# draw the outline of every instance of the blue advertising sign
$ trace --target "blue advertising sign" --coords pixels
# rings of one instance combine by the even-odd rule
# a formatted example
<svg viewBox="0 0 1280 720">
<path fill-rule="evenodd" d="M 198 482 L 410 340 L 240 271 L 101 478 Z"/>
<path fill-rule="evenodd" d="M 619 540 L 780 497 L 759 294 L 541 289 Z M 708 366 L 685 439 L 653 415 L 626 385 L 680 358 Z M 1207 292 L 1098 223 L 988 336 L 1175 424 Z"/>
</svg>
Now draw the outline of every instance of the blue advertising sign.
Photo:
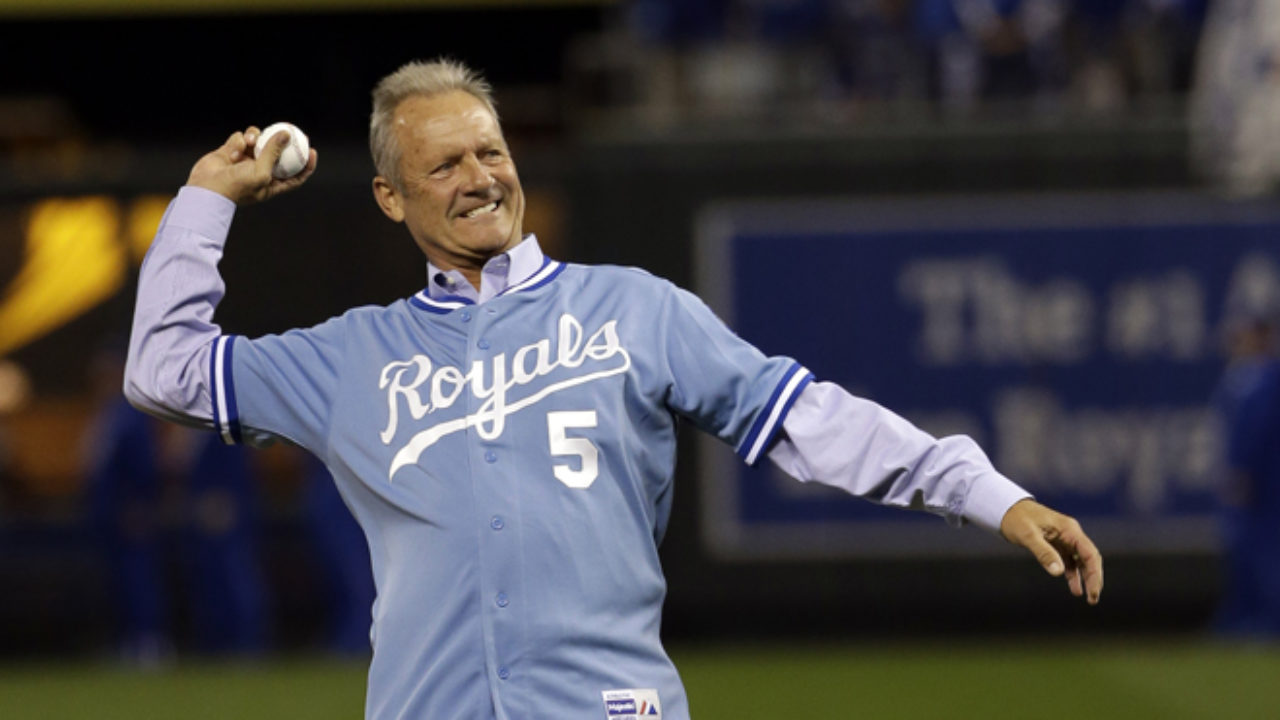
<svg viewBox="0 0 1280 720">
<path fill-rule="evenodd" d="M 712 207 L 699 218 L 697 290 L 737 332 L 767 353 L 793 356 L 824 379 L 896 411 L 934 435 L 968 434 L 986 450 L 997 468 L 1048 504 L 1077 517 L 1108 552 L 1207 552 L 1216 549 L 1214 514 L 1221 440 L 1209 402 L 1222 367 L 1221 328 L 1229 308 L 1280 298 L 1280 205 L 1236 204 L 1181 193 L 748 203 Z M 830 488 L 795 482 L 767 461 L 746 469 L 731 452 L 711 440 L 701 452 L 704 535 L 713 554 L 726 558 L 919 555 L 1000 553 L 1007 547 L 982 533 L 956 531 L 933 517 L 878 507 Z"/>
</svg>

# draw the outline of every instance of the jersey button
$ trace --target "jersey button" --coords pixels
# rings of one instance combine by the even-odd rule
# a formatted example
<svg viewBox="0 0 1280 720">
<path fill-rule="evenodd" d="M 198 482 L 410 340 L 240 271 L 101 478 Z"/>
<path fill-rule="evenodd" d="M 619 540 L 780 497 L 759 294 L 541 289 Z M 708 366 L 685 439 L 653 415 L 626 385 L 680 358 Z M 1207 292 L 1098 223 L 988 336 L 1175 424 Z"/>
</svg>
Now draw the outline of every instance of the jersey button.
<svg viewBox="0 0 1280 720">
<path fill-rule="evenodd" d="M 499 679 L 505 680 L 510 677 L 510 673 L 509 669 L 505 666 L 500 666 L 497 672 Z"/>
<path fill-rule="evenodd" d="M 471 318 L 471 313 L 465 310 L 460 313 L 460 317 L 463 322 L 468 322 Z"/>
<path fill-rule="evenodd" d="M 490 348 L 490 342 L 484 339 L 482 339 L 477 342 L 477 347 L 483 350 L 486 350 Z"/>
<path fill-rule="evenodd" d="M 490 450 L 485 452 L 484 459 L 489 463 L 494 463 L 498 460 L 498 456 L 494 451 Z"/>
<path fill-rule="evenodd" d="M 504 593 L 501 592 L 496 595 L 495 600 L 496 605 L 501 608 L 506 608 L 509 604 L 509 600 L 508 596 Z"/>
<path fill-rule="evenodd" d="M 493 530 L 498 531 L 502 530 L 505 526 L 505 522 L 501 516 L 493 516 L 490 521 L 490 525 Z"/>
</svg>

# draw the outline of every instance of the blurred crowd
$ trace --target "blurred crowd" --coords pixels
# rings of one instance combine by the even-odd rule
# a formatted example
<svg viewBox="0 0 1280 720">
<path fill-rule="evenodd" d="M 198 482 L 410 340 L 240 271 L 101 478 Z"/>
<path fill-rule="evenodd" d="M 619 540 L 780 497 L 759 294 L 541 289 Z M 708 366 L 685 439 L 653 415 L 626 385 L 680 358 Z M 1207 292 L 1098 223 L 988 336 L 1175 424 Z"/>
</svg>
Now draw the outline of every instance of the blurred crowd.
<svg viewBox="0 0 1280 720">
<path fill-rule="evenodd" d="M 859 122 L 909 128 L 938 120 L 990 120 L 1048 125 L 1143 117 L 1159 121 L 1187 121 L 1194 170 L 1221 192 L 1238 198 L 1265 195 L 1280 181 L 1280 3 L 1251 0 L 631 0 L 623 4 L 610 29 L 571 48 L 567 58 L 568 93 L 578 121 L 602 119 L 632 128 L 688 129 L 704 123 L 715 132 L 753 122 L 767 128 L 848 127 Z"/>
<path fill-rule="evenodd" d="M 611 104 L 734 114 L 767 103 L 796 103 L 819 106 L 828 117 L 843 117 L 869 108 L 929 104 L 944 112 L 963 113 L 1007 99 L 1031 100 L 1047 109 L 1105 113 L 1124 109 L 1134 102 L 1187 91 L 1193 75 L 1194 53 L 1210 0 L 631 0 L 610 35 L 578 49 L 572 68 L 606 68 L 609 78 L 583 82 L 591 104 Z"/>
<path fill-rule="evenodd" d="M 60 496 L 39 497 L 14 471 L 13 440 L 0 422 L 0 532 L 0 544 L 47 560 L 58 555 L 51 550 L 69 540 L 77 550 L 89 548 L 91 574 L 75 581 L 107 633 L 98 646 L 124 663 L 145 668 L 166 665 L 178 652 L 215 656 L 256 657 L 281 646 L 278 634 L 284 594 L 306 595 L 292 600 L 320 610 L 316 637 L 302 641 L 340 655 L 360 656 L 369 652 L 370 609 L 374 596 L 369 556 L 363 534 L 347 510 L 326 469 L 318 460 L 294 448 L 284 448 L 266 463 L 242 446 L 224 446 L 217 434 L 164 423 L 133 408 L 121 394 L 124 341 L 112 339 L 92 355 L 89 382 L 91 417 L 65 452 L 74 455 L 78 487 Z M 289 485 L 290 527 L 303 541 L 295 558 L 308 566 L 281 573 L 267 558 L 267 498 L 283 478 Z M 31 400 L 29 385 L 18 365 L 0 360 L 0 421 Z M 23 536 L 5 521 L 43 518 L 44 531 Z M 73 644 L 83 650 L 88 640 L 83 638 Z M 47 608 L 51 617 L 66 610 Z"/>
</svg>

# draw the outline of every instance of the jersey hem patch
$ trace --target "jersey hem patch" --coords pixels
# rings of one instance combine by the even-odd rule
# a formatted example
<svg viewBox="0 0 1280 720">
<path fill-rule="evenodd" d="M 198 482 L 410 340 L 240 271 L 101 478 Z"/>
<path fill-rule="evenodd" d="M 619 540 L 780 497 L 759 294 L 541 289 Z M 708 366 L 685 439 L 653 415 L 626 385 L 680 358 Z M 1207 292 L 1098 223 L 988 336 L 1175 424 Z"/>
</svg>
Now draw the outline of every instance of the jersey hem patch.
<svg viewBox="0 0 1280 720">
<path fill-rule="evenodd" d="M 662 713 L 657 690 L 650 688 L 644 689 L 620 689 L 603 691 L 602 695 L 605 707 L 605 720 L 661 720 Z"/>
<path fill-rule="evenodd" d="M 798 363 L 794 363 L 779 382 L 765 406 L 759 413 L 749 432 L 737 450 L 737 454 L 749 465 L 754 466 L 765 449 L 769 447 L 780 428 L 785 417 L 805 386 L 813 380 L 813 374 Z"/>
<path fill-rule="evenodd" d="M 214 341 L 213 351 L 210 357 L 210 372 L 213 401 L 213 413 L 215 428 L 225 444 L 232 445 L 241 443 L 242 439 L 235 397 L 232 364 L 235 336 L 221 336 Z"/>
</svg>

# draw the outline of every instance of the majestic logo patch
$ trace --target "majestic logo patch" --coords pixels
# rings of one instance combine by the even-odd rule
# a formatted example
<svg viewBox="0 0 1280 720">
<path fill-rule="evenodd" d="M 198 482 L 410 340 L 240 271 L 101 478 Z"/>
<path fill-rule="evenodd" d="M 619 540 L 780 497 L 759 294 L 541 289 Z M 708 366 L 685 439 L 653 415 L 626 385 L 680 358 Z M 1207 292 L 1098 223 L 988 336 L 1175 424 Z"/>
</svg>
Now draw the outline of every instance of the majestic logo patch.
<svg viewBox="0 0 1280 720">
<path fill-rule="evenodd" d="M 602 693 L 606 711 L 606 720 L 661 720 L 661 710 L 657 691 L 653 689 L 619 689 L 617 690 L 607 690 Z"/>
<path fill-rule="evenodd" d="M 619 343 L 616 320 L 608 321 L 588 337 L 581 324 L 572 314 L 560 315 L 556 339 L 543 339 L 519 348 L 508 358 L 506 353 L 495 354 L 487 361 L 476 360 L 465 373 L 455 366 L 434 367 L 427 355 L 415 355 L 410 360 L 389 362 L 381 371 L 378 387 L 387 392 L 388 424 L 380 436 L 384 445 L 390 445 L 398 430 L 402 403 L 414 420 L 453 406 L 465 390 L 483 403 L 476 413 L 438 423 L 417 432 L 395 454 L 388 471 L 389 482 L 400 468 L 417 463 L 424 451 L 447 435 L 474 426 L 482 439 L 493 440 L 502 435 L 507 417 L 556 393 L 578 385 L 625 372 L 632 366 L 629 354 Z M 560 369 L 578 371 L 519 397 L 518 390 Z"/>
</svg>

